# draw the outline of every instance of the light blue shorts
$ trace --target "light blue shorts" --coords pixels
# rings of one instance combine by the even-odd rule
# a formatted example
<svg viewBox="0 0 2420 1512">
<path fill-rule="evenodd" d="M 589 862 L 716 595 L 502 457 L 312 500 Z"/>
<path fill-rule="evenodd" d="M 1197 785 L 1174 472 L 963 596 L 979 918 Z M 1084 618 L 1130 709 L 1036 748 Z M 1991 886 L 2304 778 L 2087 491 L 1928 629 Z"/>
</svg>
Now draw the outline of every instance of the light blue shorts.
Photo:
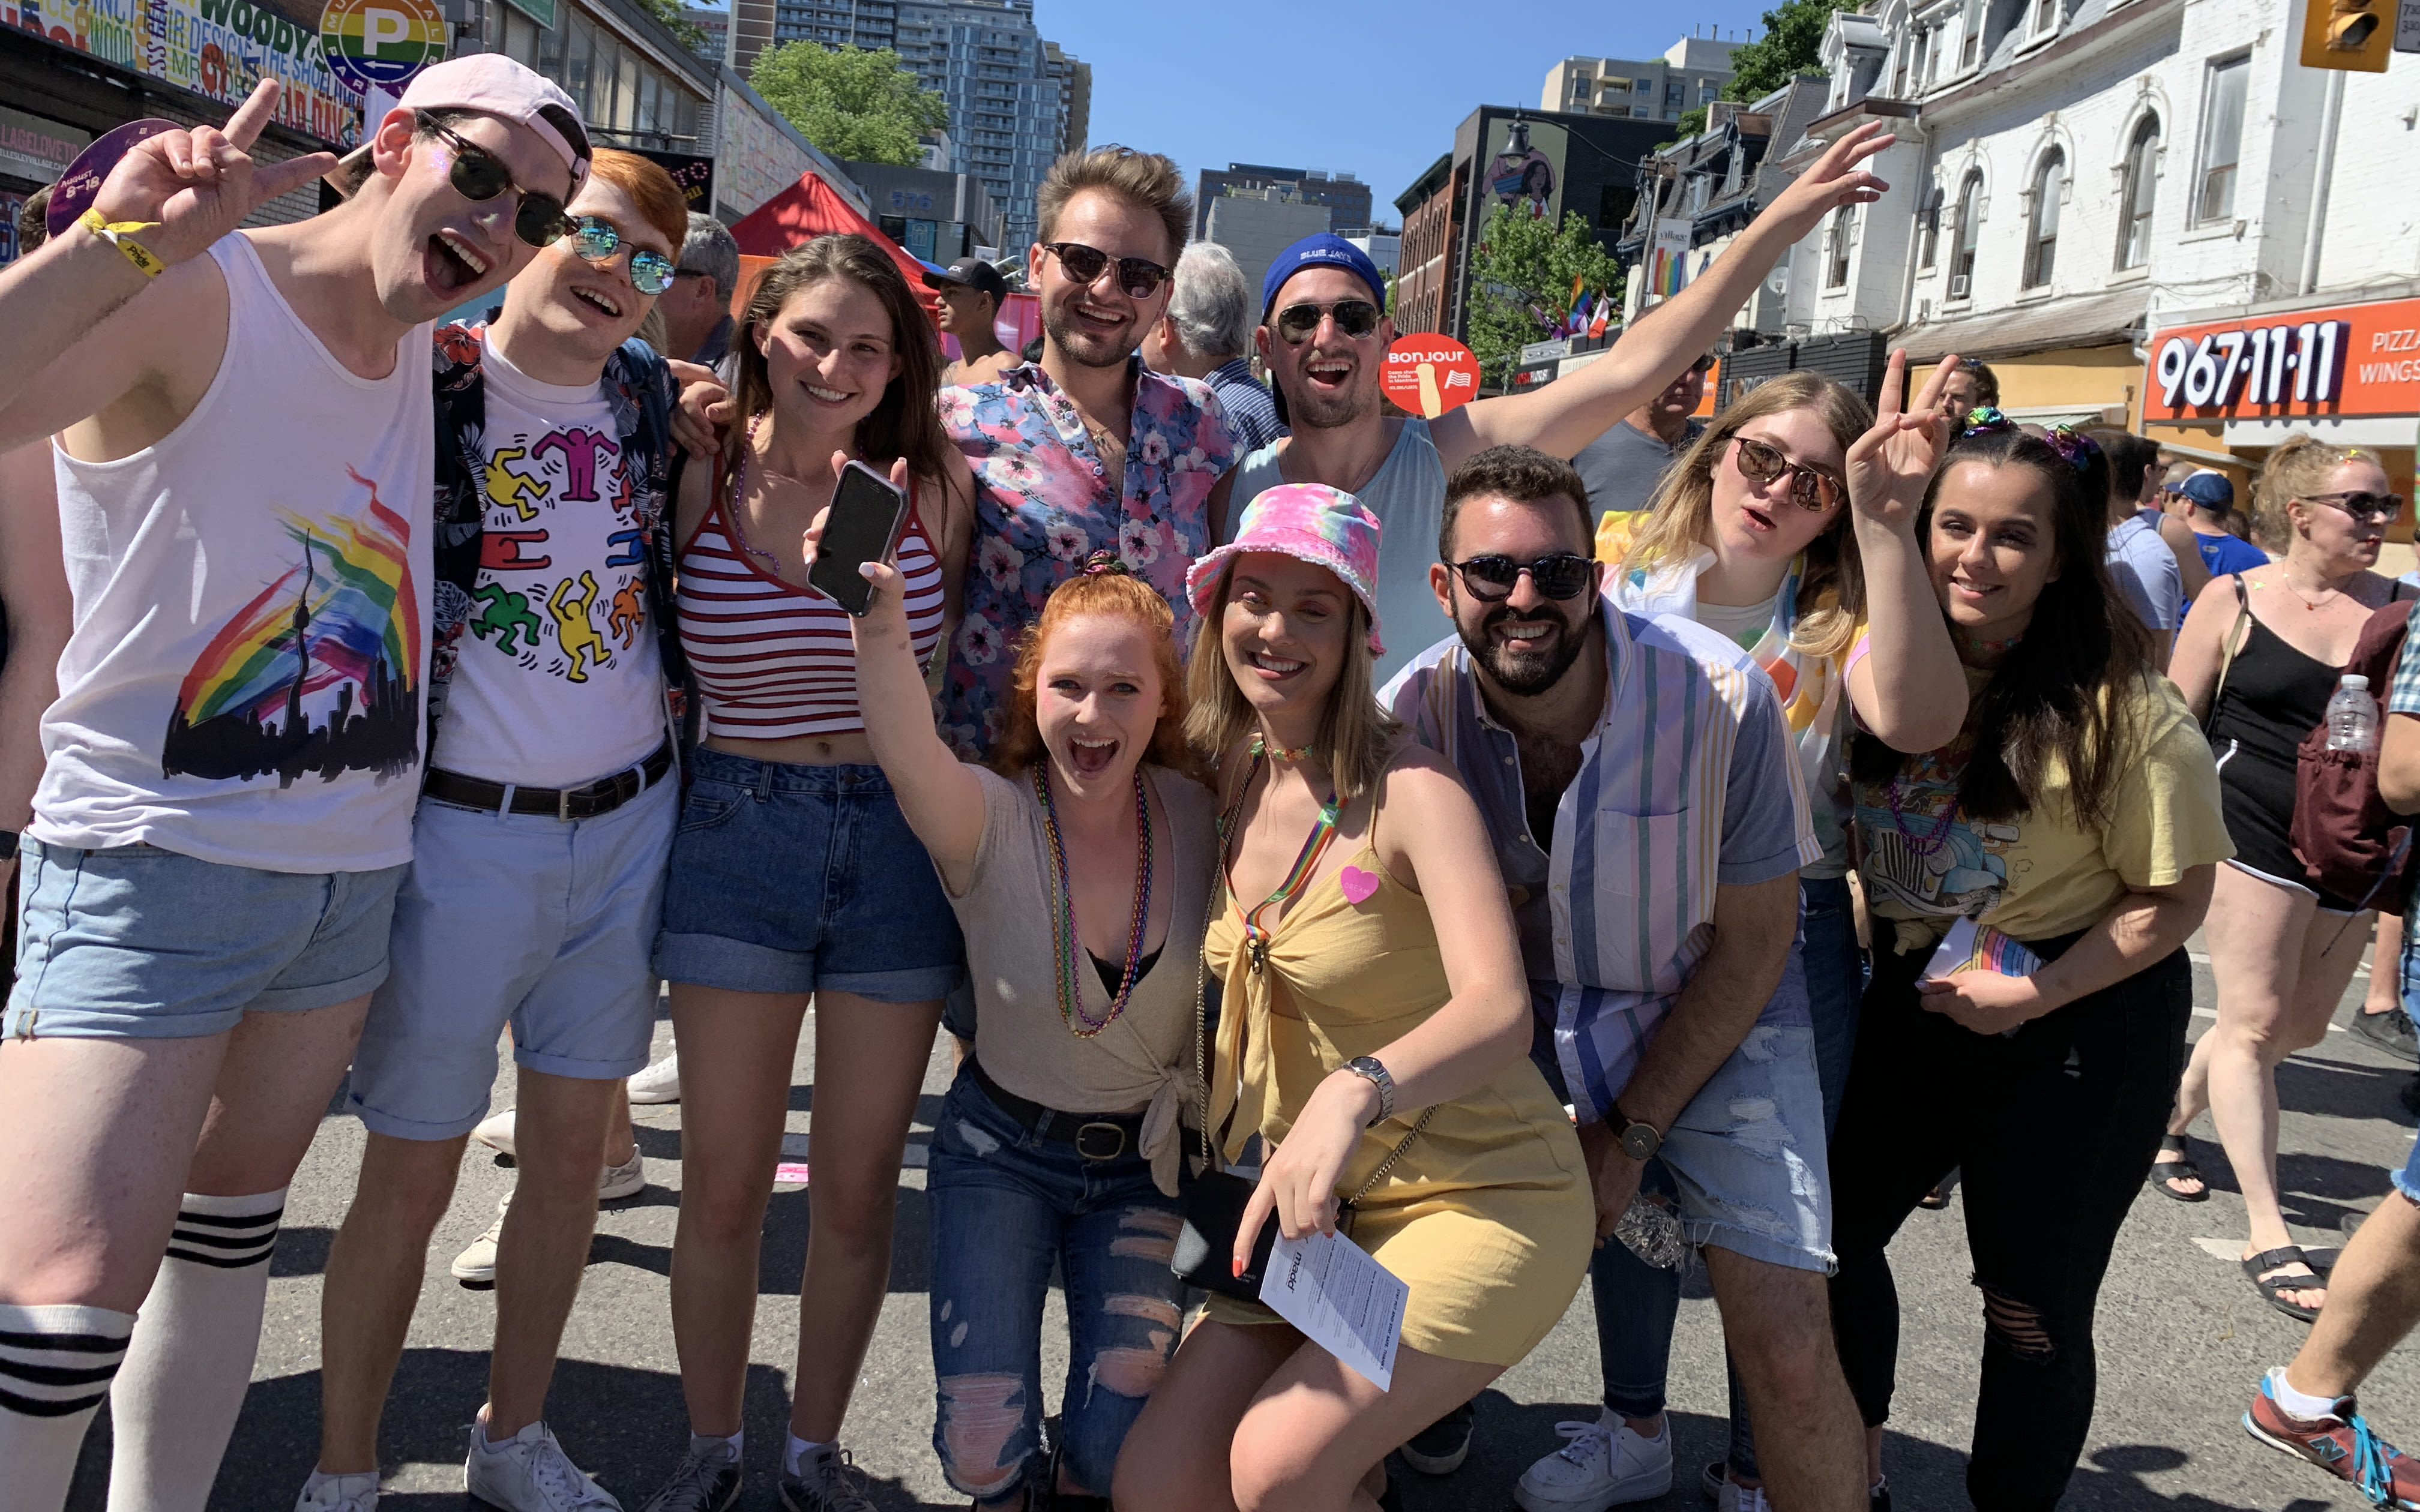
<svg viewBox="0 0 2420 1512">
<path fill-rule="evenodd" d="M 18 1038 L 172 1039 L 207 1037 L 233 1029 L 245 1011 L 302 1011 L 334 1006 L 367 994 L 387 976 L 390 918 L 406 866 L 357 872 L 286 873 L 209 862 L 143 843 L 97 850 L 47 846 L 29 838 L 22 841 L 16 982 L 0 1030 Z"/>
<path fill-rule="evenodd" d="M 401 1138 L 435 1141 L 466 1134 L 488 1114 L 501 1033 L 510 1025 L 517 1065 L 553 1075 L 599 1080 L 625 1078 L 647 1063 L 658 995 L 647 955 L 658 930 L 678 799 L 677 785 L 668 780 L 604 816 L 566 822 L 547 815 L 499 814 L 423 799 L 415 817 L 414 857 L 395 903 L 391 976 L 373 998 L 351 1075 L 348 1104 L 374 1132 Z"/>
</svg>

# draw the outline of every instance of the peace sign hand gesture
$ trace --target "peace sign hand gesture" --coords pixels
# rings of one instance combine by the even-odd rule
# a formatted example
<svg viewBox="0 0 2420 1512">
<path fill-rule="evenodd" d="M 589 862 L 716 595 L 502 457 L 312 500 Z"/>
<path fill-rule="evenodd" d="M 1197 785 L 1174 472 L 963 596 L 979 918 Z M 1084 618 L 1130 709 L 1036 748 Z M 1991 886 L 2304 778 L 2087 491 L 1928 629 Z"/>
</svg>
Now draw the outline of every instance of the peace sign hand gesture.
<svg viewBox="0 0 2420 1512">
<path fill-rule="evenodd" d="M 1885 133 L 1882 122 L 1869 121 L 1844 134 L 1775 199 L 1763 215 L 1788 229 L 1790 241 L 1796 241 L 1812 230 L 1824 215 L 1844 205 L 1876 202 L 1890 186 L 1882 178 L 1858 165 L 1894 145 L 1897 137 Z"/>
<path fill-rule="evenodd" d="M 273 114 L 281 85 L 275 78 L 265 78 L 222 129 L 208 126 L 166 131 L 137 144 L 109 171 L 93 205 L 106 222 L 158 224 L 136 238 L 163 263 L 172 266 L 196 255 L 240 225 L 263 204 L 317 178 L 335 165 L 334 156 L 324 151 L 269 165 L 256 165 L 248 150 Z"/>
<path fill-rule="evenodd" d="M 1902 532 L 1910 530 L 1934 470 L 1948 443 L 1951 421 L 1939 410 L 1941 391 L 1960 362 L 1954 354 L 1944 358 L 1905 411 L 1900 405 L 1906 368 L 1906 352 L 1898 348 L 1888 360 L 1875 424 L 1849 448 L 1845 464 L 1852 505 L 1860 515 Z"/>
</svg>

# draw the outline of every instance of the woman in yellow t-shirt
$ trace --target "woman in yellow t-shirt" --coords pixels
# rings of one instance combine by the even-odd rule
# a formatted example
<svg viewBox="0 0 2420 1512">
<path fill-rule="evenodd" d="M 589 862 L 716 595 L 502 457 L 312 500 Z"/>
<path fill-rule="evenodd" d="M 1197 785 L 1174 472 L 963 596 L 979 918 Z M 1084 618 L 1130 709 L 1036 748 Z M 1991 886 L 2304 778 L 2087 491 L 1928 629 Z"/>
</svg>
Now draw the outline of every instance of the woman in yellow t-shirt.
<svg viewBox="0 0 2420 1512">
<path fill-rule="evenodd" d="M 2208 909 L 2216 864 L 2230 854 L 2211 753 L 2175 687 L 2156 672 L 2146 631 L 2110 588 L 2103 563 L 2105 462 L 2089 438 L 2063 427 L 2037 439 L 1989 409 L 1973 415 L 1934 475 L 1919 524 L 1932 582 L 1968 672 L 1970 716 L 1956 741 L 1914 758 L 1860 733 L 1851 751 L 1862 880 L 1874 923 L 1873 968 L 1831 1159 L 1838 1271 L 1830 1292 L 1844 1369 L 1869 1426 L 1869 1471 L 1876 1479 L 1895 1367 L 1897 1303 L 1884 1247 L 1921 1197 L 1953 1167 L 1963 1167 L 1964 1214 L 1987 1335 L 1967 1489 L 1982 1512 L 2055 1507 L 2082 1448 L 2093 1408 L 2093 1309 L 2116 1235 L 2155 1153 L 2182 1056 L 2192 989 L 2183 943 Z"/>
</svg>

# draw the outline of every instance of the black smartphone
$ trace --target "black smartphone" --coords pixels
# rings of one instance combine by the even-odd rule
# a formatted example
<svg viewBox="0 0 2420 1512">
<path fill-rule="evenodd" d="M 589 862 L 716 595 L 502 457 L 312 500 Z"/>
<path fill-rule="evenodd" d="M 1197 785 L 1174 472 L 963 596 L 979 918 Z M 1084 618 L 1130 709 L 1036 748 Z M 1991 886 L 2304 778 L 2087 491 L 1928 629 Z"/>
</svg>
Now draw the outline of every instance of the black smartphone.
<svg viewBox="0 0 2420 1512">
<path fill-rule="evenodd" d="M 906 518 L 907 500 L 884 476 L 860 461 L 846 463 L 837 483 L 815 559 L 808 573 L 808 584 L 839 603 L 852 616 L 862 617 L 870 608 L 873 586 L 859 571 L 863 563 L 888 561 Z"/>
</svg>

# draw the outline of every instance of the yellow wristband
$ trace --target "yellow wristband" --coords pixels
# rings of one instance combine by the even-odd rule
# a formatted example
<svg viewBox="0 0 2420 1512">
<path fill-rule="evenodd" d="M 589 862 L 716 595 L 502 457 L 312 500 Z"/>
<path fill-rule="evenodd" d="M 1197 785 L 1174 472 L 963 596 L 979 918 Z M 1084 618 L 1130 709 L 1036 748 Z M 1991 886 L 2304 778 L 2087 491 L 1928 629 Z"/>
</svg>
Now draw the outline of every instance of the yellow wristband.
<svg viewBox="0 0 2420 1512">
<path fill-rule="evenodd" d="M 106 223 L 97 208 L 88 208 L 80 218 L 78 224 L 97 237 L 112 244 L 138 270 L 147 277 L 156 278 L 166 266 L 148 249 L 133 239 L 131 233 L 157 228 L 159 223 Z"/>
</svg>

